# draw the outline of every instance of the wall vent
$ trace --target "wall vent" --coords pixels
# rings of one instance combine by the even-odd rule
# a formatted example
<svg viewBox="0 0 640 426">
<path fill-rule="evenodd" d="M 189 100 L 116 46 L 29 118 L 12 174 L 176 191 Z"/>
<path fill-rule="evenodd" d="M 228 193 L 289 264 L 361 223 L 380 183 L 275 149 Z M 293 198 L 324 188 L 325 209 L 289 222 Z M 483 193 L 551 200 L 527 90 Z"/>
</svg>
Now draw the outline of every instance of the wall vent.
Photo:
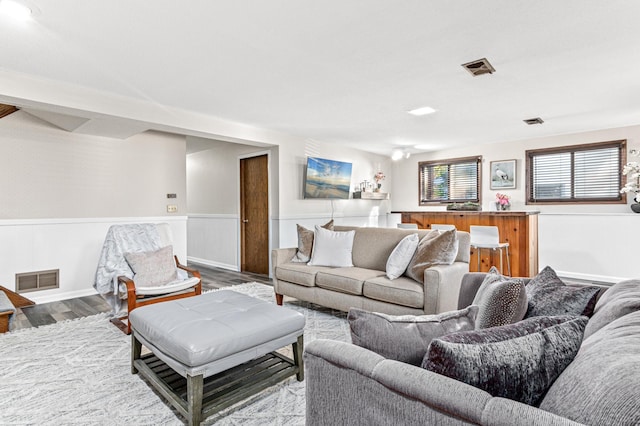
<svg viewBox="0 0 640 426">
<path fill-rule="evenodd" d="M 485 74 L 491 74 L 496 71 L 493 66 L 489 62 L 485 57 L 481 59 L 477 60 L 463 64 L 462 65 L 466 70 L 474 76 L 479 76 Z"/>
<path fill-rule="evenodd" d="M 535 117 L 537 118 L 532 118 L 523 120 L 527 125 L 541 124 L 545 122 L 539 117 Z"/>
<path fill-rule="evenodd" d="M 16 293 L 23 293 L 59 288 L 59 269 L 53 270 L 39 271 L 16 274 Z"/>
</svg>

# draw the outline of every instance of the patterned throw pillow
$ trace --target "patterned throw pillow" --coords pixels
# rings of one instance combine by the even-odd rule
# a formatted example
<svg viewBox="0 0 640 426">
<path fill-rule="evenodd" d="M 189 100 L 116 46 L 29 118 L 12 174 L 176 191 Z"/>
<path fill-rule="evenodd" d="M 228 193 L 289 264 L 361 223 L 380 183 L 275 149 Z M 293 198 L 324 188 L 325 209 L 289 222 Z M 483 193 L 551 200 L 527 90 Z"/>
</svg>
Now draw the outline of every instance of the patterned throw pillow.
<svg viewBox="0 0 640 426">
<path fill-rule="evenodd" d="M 298 241 L 298 245 L 297 252 L 290 262 L 302 263 L 306 263 L 310 261 L 313 248 L 314 238 L 314 231 L 297 224 Z M 329 230 L 333 230 L 334 224 L 333 219 L 321 227 Z"/>
<path fill-rule="evenodd" d="M 579 350 L 588 317 L 565 316 L 537 317 L 524 320 L 514 324 L 481 330 L 452 333 L 433 340 L 423 361 L 422 367 L 484 390 L 494 396 L 507 398 L 531 405 L 537 406 L 553 382 L 572 361 Z"/>
<path fill-rule="evenodd" d="M 442 264 L 447 265 L 451 265 L 455 260 L 458 250 L 458 241 L 455 228 L 447 231 L 435 230 L 431 231 L 422 238 L 419 243 L 415 253 L 408 266 L 406 271 L 406 275 L 415 280 L 421 283 L 424 281 L 424 271 L 431 266 Z"/>
<path fill-rule="evenodd" d="M 135 283 L 136 287 L 152 287 L 161 286 L 177 279 L 176 266 L 173 256 L 173 249 L 171 245 L 155 251 L 149 252 L 137 252 L 124 254 L 125 259 L 134 273 L 133 279 Z"/>
<path fill-rule="evenodd" d="M 525 318 L 537 316 L 564 315 L 580 315 L 591 316 L 595 306 L 597 295 L 600 290 L 600 287 L 586 286 L 566 286 L 551 267 L 547 266 L 525 286 L 528 300 L 528 307 Z"/>
<path fill-rule="evenodd" d="M 404 274 L 415 252 L 419 242 L 418 234 L 411 234 L 404 237 L 397 245 L 391 253 L 386 264 L 386 274 L 389 279 L 393 280 Z"/>
<path fill-rule="evenodd" d="M 419 366 L 425 354 L 432 339 L 454 332 L 474 329 L 474 323 L 478 308 L 474 305 L 461 310 L 432 315 L 413 315 L 395 316 L 361 310 L 356 308 L 350 308 L 347 318 L 350 326 L 352 343 L 377 353 L 383 357 Z"/>
<path fill-rule="evenodd" d="M 528 306 L 525 285 L 522 279 L 508 277 L 501 275 L 495 267 L 492 267 L 487 274 L 483 282 L 479 288 L 471 305 L 476 305 L 480 308 L 478 314 L 476 321 L 476 329 L 486 328 L 511 324 L 522 320 L 527 311 Z"/>
</svg>

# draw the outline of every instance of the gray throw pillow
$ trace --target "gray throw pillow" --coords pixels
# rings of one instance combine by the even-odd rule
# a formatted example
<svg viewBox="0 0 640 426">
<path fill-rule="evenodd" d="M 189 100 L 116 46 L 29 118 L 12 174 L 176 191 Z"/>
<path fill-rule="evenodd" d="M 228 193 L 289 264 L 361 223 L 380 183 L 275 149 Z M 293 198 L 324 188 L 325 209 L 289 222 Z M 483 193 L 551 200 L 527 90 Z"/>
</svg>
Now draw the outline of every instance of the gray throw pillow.
<svg viewBox="0 0 640 426">
<path fill-rule="evenodd" d="M 564 315 L 579 315 L 592 316 L 595 305 L 597 296 L 601 288 L 590 286 L 566 286 L 551 267 L 547 266 L 526 285 L 526 289 L 528 301 L 528 308 L 525 318 L 537 316 Z"/>
<path fill-rule="evenodd" d="M 354 308 L 350 309 L 347 318 L 350 326 L 352 343 L 377 353 L 387 358 L 419 366 L 432 339 L 453 332 L 474 329 L 474 323 L 478 307 L 472 306 L 462 310 L 447 312 L 434 315 L 423 315 L 417 316 L 411 315 L 395 316 L 361 310 Z"/>
<path fill-rule="evenodd" d="M 522 279 L 513 278 L 504 276 L 498 272 L 497 268 L 492 267 L 487 274 L 477 292 L 472 304 L 479 306 L 479 311 L 476 320 L 476 329 L 486 328 L 510 324 L 517 322 L 523 319 L 528 307 L 525 285 Z"/>
<path fill-rule="evenodd" d="M 564 316 L 536 317 L 513 324 L 481 330 L 453 333 L 433 340 L 423 361 L 422 367 L 484 390 L 494 396 L 507 398 L 531 405 L 537 406 L 548 389 L 554 381 L 571 362 L 579 350 L 587 317 Z"/>
<path fill-rule="evenodd" d="M 396 246 L 391 253 L 386 264 L 386 274 L 389 279 L 393 280 L 403 275 L 415 253 L 419 242 L 418 234 L 411 234 L 404 237 Z"/>
<path fill-rule="evenodd" d="M 551 386 L 540 405 L 541 409 L 583 424 L 596 425 L 640 425 L 640 411 L 639 407 L 640 395 L 640 350 L 640 312 L 633 312 L 615 320 L 584 341 L 574 360 Z"/>
<path fill-rule="evenodd" d="M 604 292 L 596 304 L 593 316 L 590 319 L 585 330 L 584 339 L 586 339 L 609 323 L 632 312 L 640 311 L 640 280 L 626 280 L 616 284 Z"/>
<path fill-rule="evenodd" d="M 314 231 L 297 224 L 298 244 L 297 252 L 291 260 L 291 262 L 302 263 L 306 263 L 310 261 L 313 248 L 314 238 Z M 332 231 L 334 227 L 334 223 L 333 219 L 321 227 Z"/>
<path fill-rule="evenodd" d="M 134 273 L 133 281 L 137 287 L 155 287 L 164 285 L 177 279 L 176 266 L 173 256 L 173 251 L 172 246 L 167 246 L 158 250 L 149 252 L 133 252 L 124 254 L 125 259 Z"/>
<path fill-rule="evenodd" d="M 414 255 L 407 268 L 406 275 L 415 280 L 421 283 L 424 281 L 424 271 L 431 266 L 442 264 L 447 265 L 451 265 L 455 260 L 458 250 L 458 241 L 455 228 L 447 231 L 433 230 L 426 234 L 420 241 Z"/>
</svg>

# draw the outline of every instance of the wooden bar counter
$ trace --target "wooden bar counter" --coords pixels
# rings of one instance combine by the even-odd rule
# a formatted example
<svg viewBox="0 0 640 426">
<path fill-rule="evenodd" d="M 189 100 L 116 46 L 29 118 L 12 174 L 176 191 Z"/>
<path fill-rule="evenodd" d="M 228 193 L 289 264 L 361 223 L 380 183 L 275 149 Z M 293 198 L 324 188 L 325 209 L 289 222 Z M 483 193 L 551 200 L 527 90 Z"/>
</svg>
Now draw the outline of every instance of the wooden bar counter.
<svg viewBox="0 0 640 426">
<path fill-rule="evenodd" d="M 513 277 L 534 277 L 538 272 L 538 211 L 431 211 L 429 212 L 392 212 L 401 214 L 403 223 L 416 223 L 420 229 L 430 229 L 432 224 L 454 224 L 458 230 L 469 232 L 471 225 L 495 226 L 499 227 L 500 242 L 509 242 L 509 249 L 511 260 L 511 271 Z M 481 269 L 485 273 L 493 265 L 500 267 L 499 251 L 482 250 Z M 477 272 L 477 253 L 471 248 L 470 271 Z M 504 273 L 506 276 L 506 255 L 503 259 L 505 267 Z"/>
</svg>

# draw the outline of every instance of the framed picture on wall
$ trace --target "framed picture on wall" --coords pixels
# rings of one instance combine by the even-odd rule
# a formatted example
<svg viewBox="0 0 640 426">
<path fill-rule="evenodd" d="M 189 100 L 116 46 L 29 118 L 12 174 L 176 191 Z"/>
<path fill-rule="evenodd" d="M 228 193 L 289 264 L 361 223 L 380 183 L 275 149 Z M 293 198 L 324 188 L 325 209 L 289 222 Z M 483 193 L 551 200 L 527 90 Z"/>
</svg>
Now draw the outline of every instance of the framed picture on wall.
<svg viewBox="0 0 640 426">
<path fill-rule="evenodd" d="M 508 160 L 494 161 L 490 162 L 490 189 L 516 189 L 516 159 L 513 160 Z"/>
</svg>

